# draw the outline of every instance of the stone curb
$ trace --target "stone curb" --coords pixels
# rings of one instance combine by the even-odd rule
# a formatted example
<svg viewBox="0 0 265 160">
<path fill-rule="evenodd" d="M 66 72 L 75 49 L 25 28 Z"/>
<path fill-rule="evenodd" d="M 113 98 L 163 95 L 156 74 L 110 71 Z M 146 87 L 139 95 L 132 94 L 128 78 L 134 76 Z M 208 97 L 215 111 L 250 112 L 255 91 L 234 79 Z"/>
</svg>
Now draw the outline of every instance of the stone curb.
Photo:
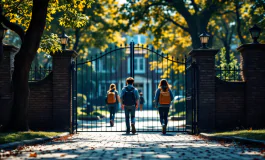
<svg viewBox="0 0 265 160">
<path fill-rule="evenodd" d="M 0 145 L 0 149 L 14 149 L 18 147 L 18 146 L 31 145 L 42 143 L 49 141 L 55 138 L 58 138 L 69 135 L 71 133 L 67 132 L 64 132 L 66 133 L 63 133 L 57 136 L 52 137 L 38 138 L 33 139 L 29 140 L 18 141 L 16 142 L 8 143 Z"/>
<path fill-rule="evenodd" d="M 200 133 L 199 136 L 212 140 L 223 140 L 231 142 L 234 141 L 239 142 L 245 144 L 250 144 L 265 145 L 265 141 L 259 140 L 250 139 L 234 136 L 213 136 L 210 134 L 204 133 Z"/>
</svg>

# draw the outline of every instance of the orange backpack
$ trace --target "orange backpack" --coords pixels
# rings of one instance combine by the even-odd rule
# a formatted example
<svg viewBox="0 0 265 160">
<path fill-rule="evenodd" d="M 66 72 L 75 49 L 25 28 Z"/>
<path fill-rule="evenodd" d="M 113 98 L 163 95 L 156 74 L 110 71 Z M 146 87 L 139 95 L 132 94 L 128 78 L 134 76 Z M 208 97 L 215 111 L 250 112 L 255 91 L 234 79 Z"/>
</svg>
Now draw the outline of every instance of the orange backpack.
<svg viewBox="0 0 265 160">
<path fill-rule="evenodd" d="M 159 101 L 160 104 L 170 104 L 171 102 L 171 98 L 170 93 L 168 89 L 165 91 L 164 92 L 161 88 L 160 90 Z"/>
<path fill-rule="evenodd" d="M 107 97 L 107 102 L 108 104 L 112 104 L 116 103 L 116 96 L 115 92 L 108 92 Z"/>
</svg>

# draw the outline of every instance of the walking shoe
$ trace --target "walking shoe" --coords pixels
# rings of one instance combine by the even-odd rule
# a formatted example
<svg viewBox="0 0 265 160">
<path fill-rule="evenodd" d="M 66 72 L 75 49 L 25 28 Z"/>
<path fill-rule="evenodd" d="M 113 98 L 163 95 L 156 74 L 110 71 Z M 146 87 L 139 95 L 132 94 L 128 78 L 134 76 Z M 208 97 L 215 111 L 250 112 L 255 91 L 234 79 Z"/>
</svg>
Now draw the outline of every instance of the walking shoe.
<svg viewBox="0 0 265 160">
<path fill-rule="evenodd" d="M 111 127 L 114 126 L 114 123 L 111 119 L 110 121 L 110 125 Z"/>
<path fill-rule="evenodd" d="M 130 134 L 130 130 L 127 129 L 126 132 L 126 134 Z"/>
<path fill-rule="evenodd" d="M 136 133 L 135 124 L 131 124 L 132 129 L 132 133 L 135 134 Z"/>
<path fill-rule="evenodd" d="M 165 134 L 166 134 L 166 125 L 162 125 L 162 133 Z"/>
</svg>

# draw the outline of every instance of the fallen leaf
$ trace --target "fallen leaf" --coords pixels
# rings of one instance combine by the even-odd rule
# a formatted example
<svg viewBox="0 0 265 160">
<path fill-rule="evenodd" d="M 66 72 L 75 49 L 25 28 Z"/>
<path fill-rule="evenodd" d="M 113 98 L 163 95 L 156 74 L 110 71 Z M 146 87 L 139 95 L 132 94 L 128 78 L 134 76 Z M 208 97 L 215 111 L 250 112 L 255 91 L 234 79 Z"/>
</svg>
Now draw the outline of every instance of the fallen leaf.
<svg viewBox="0 0 265 160">
<path fill-rule="evenodd" d="M 35 151 L 34 153 L 30 153 L 29 157 L 37 157 L 37 153 Z"/>
<path fill-rule="evenodd" d="M 66 154 L 61 154 L 60 157 L 64 157 L 65 155 Z"/>
</svg>

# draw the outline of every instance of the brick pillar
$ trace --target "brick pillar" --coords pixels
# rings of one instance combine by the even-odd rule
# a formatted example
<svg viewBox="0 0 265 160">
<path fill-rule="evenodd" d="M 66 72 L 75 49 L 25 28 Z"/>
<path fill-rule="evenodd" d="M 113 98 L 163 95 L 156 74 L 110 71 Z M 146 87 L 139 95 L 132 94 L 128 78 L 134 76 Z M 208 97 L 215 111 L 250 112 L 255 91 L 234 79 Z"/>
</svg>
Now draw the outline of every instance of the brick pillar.
<svg viewBox="0 0 265 160">
<path fill-rule="evenodd" d="M 72 59 L 76 57 L 77 55 L 75 51 L 71 50 L 64 50 L 66 51 L 55 53 L 53 56 L 53 128 L 56 130 L 60 130 L 69 131 L 70 127 L 71 113 L 71 63 Z"/>
<path fill-rule="evenodd" d="M 1 130 L 1 125 L 5 125 L 7 123 L 10 112 L 11 106 L 12 93 L 11 88 L 11 81 L 12 77 L 13 63 L 15 54 L 18 50 L 19 49 L 14 46 L 10 45 L 3 45 L 3 49 L 4 57 L 2 62 L 0 65 L 0 128 Z"/>
<path fill-rule="evenodd" d="M 216 78 L 215 69 L 215 56 L 219 51 L 220 50 L 210 49 L 195 49 L 197 50 L 192 50 L 188 55 L 192 57 L 192 61 L 195 61 L 198 67 L 198 74 L 197 78 L 198 86 L 197 91 L 198 97 L 197 102 L 198 100 L 198 125 L 199 131 L 210 131 L 214 129 L 215 129 L 215 76 Z"/>
<path fill-rule="evenodd" d="M 246 127 L 261 128 L 265 128 L 265 93 L 265 44 L 244 44 L 237 49 L 241 54 L 241 67 L 243 70 L 243 76 L 245 83 L 246 81 L 245 93 L 246 97 L 245 104 Z"/>
</svg>

